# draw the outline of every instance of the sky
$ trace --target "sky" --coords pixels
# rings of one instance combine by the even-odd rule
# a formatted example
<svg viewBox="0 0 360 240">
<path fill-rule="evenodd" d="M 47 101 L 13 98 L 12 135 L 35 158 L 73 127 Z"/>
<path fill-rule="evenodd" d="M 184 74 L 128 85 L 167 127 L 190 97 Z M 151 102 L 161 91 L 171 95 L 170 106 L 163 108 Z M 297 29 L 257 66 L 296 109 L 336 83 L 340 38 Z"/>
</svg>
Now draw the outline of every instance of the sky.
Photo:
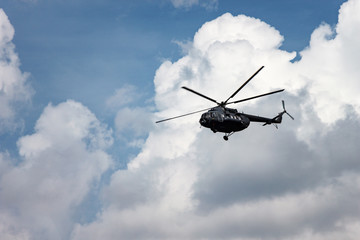
<svg viewBox="0 0 360 240">
<path fill-rule="evenodd" d="M 357 64 L 360 60 L 360 0 L 277 1 L 255 0 L 137 0 L 133 1 L 67 0 L 0 0 L 0 239 L 159 239 L 320 240 L 357 239 L 360 234 L 360 169 L 358 148 L 360 124 L 360 71 Z M 200 127 L 198 114 L 155 125 L 157 120 L 211 107 L 211 102 L 181 89 L 184 85 L 222 102 L 261 66 L 266 66 L 236 97 L 243 98 L 283 88 L 287 89 L 282 93 L 236 105 L 237 109 L 246 113 L 272 117 L 282 110 L 281 100 L 285 100 L 287 110 L 296 120 L 285 117 L 279 128 L 251 123 L 248 129 L 232 135 L 226 143 L 222 135 Z"/>
</svg>

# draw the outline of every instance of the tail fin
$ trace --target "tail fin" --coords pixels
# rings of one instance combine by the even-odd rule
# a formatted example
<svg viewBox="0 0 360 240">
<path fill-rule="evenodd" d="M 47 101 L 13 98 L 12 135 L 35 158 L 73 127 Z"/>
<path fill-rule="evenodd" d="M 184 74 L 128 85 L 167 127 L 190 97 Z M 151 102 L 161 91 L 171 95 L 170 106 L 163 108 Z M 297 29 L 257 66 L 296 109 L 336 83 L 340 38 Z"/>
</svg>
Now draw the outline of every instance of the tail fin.
<svg viewBox="0 0 360 240">
<path fill-rule="evenodd" d="M 285 108 L 285 103 L 283 99 L 282 101 L 283 111 L 281 112 L 275 117 L 271 120 L 271 122 L 266 123 L 263 125 L 274 124 L 280 124 L 282 122 L 282 118 L 283 114 L 287 114 L 293 121 L 294 119 L 294 117 L 293 117 L 287 112 Z"/>
</svg>

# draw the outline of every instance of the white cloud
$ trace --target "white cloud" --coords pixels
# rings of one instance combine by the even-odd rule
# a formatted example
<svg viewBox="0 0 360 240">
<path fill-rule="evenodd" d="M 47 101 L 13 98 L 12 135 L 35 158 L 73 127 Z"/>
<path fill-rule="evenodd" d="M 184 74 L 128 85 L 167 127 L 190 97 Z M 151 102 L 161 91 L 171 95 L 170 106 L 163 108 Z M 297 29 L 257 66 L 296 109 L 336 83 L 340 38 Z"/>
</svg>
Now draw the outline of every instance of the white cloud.
<svg viewBox="0 0 360 240">
<path fill-rule="evenodd" d="M 150 107 L 134 107 L 130 108 L 126 106 L 138 100 L 141 96 L 140 92 L 135 86 L 131 85 L 125 85 L 125 86 L 116 90 L 114 95 L 108 98 L 106 102 L 107 107 L 117 111 L 114 123 L 117 134 L 123 134 L 128 133 L 137 137 L 144 135 L 149 132 L 153 124 L 152 115 L 150 111 Z"/>
<path fill-rule="evenodd" d="M 117 114 L 115 120 L 115 127 L 117 132 L 119 133 L 130 132 L 130 134 L 134 134 L 136 136 L 141 136 L 148 133 L 153 126 L 154 122 L 153 121 L 152 115 L 147 108 L 130 108 L 126 107 L 121 109 L 117 112 Z"/>
<path fill-rule="evenodd" d="M 291 63 L 296 54 L 278 49 L 284 39 L 276 29 L 255 18 L 226 14 L 203 25 L 195 35 L 191 46 L 184 57 L 175 62 L 166 61 L 157 70 L 155 78 L 155 103 L 159 111 L 155 118 L 164 118 L 212 106 L 209 102 L 179 88 L 184 85 L 197 90 L 220 101 L 227 97 L 263 64 L 267 67 L 237 96 L 241 98 L 280 88 L 286 88 L 287 93 L 237 106 L 250 113 L 272 115 L 281 110 L 280 99 L 286 97 L 288 110 L 299 120 L 292 122 L 286 120 L 279 130 L 254 124 L 245 131 L 234 135 L 229 142 L 224 142 L 220 135 L 199 127 L 197 115 L 151 127 L 152 115 L 144 108 L 124 108 L 133 98 L 135 90 L 130 86 L 117 90 L 107 103 L 110 108 L 120 108 L 115 121 L 116 132 L 121 133 L 129 129 L 140 136 L 151 130 L 138 155 L 128 164 L 127 169 L 118 170 L 112 175 L 108 186 L 102 189 L 103 208 L 94 221 L 86 224 L 76 223 L 74 214 L 94 184 L 98 184 L 103 173 L 111 167 L 112 161 L 106 150 L 112 143 L 111 133 L 84 105 L 70 100 L 55 106 L 48 105 L 37 122 L 33 134 L 19 138 L 18 145 L 22 161 L 15 166 L 7 153 L 0 153 L 0 239 L 115 239 L 344 239 L 357 239 L 360 225 L 358 200 L 360 196 L 359 180 L 358 148 L 360 125 L 356 117 L 359 113 L 359 98 L 356 94 L 359 73 L 357 68 L 359 44 L 356 40 L 360 32 L 358 16 L 360 1 L 351 0 L 343 5 L 339 13 L 339 23 L 335 30 L 324 23 L 313 32 L 309 47 L 301 52 L 302 58 L 299 62 Z M 4 53 L 14 49 L 11 41 L 14 32 L 5 15 L 0 12 L 3 26 L 0 43 Z M 20 72 L 16 54 L 2 54 L 4 61 L 16 74 L 17 83 L 24 87 L 26 76 Z M 17 99 L 15 94 L 8 94 L 6 105 L 11 113 L 2 118 L 11 118 L 13 107 L 7 103 Z M 202 3 L 178 1 L 179 7 L 189 7 Z"/>
<path fill-rule="evenodd" d="M 1 165 L 7 166 L 7 170 L 0 175 L 0 204 L 0 233 L 1 239 L 11 236 L 23 239 L 66 239 L 71 231 L 74 220 L 73 211 L 81 204 L 93 185 L 98 183 L 102 174 L 111 167 L 112 161 L 110 157 L 105 151 L 112 143 L 111 133 L 96 118 L 88 109 L 79 103 L 72 101 L 67 101 L 56 106 L 48 105 L 37 122 L 33 134 L 20 138 L 18 142 L 19 152 L 23 158 L 22 162 L 15 166 L 10 165 L 6 158 L 1 158 Z"/>
<path fill-rule="evenodd" d="M 204 51 L 211 51 L 211 45 L 216 46 L 215 43 L 221 44 L 224 43 L 238 43 L 242 42 L 249 43 L 253 47 L 257 49 L 270 49 L 279 47 L 284 39 L 276 29 L 258 19 L 245 16 L 246 15 L 233 16 L 229 13 L 226 13 L 215 21 L 208 22 L 203 25 L 194 36 L 194 48 Z M 258 38 L 260 32 L 263 34 L 263 38 Z"/>
<path fill-rule="evenodd" d="M 146 107 L 143 105 L 140 107 L 130 107 L 128 106 L 139 100 L 142 96 L 141 92 L 135 86 L 131 85 L 125 85 L 124 87 L 117 89 L 113 95 L 107 99 L 106 104 L 108 108 L 116 111 L 116 115 L 114 120 L 114 124 L 116 136 L 119 140 L 124 140 L 128 145 L 132 147 L 141 147 L 144 139 L 153 127 L 154 123 L 153 115 L 150 106 Z"/>
<path fill-rule="evenodd" d="M 360 72 L 356 63 L 360 61 L 359 51 L 360 49 L 359 43 L 354 39 L 360 38 L 360 28 L 356 27 L 360 22 L 358 14 L 360 10 L 360 2 L 356 0 L 352 0 L 343 4 L 339 11 L 339 21 L 334 29 L 327 24 L 323 23 L 312 34 L 309 47 L 304 50 L 300 53 L 302 57 L 301 61 L 296 64 L 300 77 L 306 81 L 308 98 L 306 102 L 303 102 L 303 111 L 308 111 L 305 109 L 312 109 L 321 122 L 331 126 L 341 119 L 345 119 L 349 113 L 350 114 L 360 117 L 360 99 L 356 89 L 360 89 L 359 80 Z M 307 117 L 304 113 L 303 118 L 304 123 L 299 129 L 299 137 L 308 141 L 309 137 L 318 134 L 322 134 L 318 127 L 313 129 Z"/>
<path fill-rule="evenodd" d="M 283 38 L 277 30 L 260 20 L 244 16 L 224 15 L 203 25 L 195 35 L 192 46 L 184 57 L 175 62 L 166 61 L 158 69 L 154 80 L 156 94 L 157 118 L 164 118 L 211 106 L 209 102 L 179 88 L 185 85 L 219 101 L 227 97 L 262 65 L 267 66 L 237 97 L 241 98 L 280 88 L 286 88 L 287 94 L 273 96 L 241 105 L 248 113 L 273 114 L 281 110 L 280 98 L 290 99 L 286 107 L 298 120 L 294 122 L 285 120 L 279 130 L 254 124 L 248 129 L 231 137 L 230 141 L 225 143 L 219 134 L 215 135 L 207 129 L 199 129 L 198 116 L 194 115 L 180 120 L 163 123 L 151 131 L 139 155 L 130 162 L 127 169 L 115 172 L 108 187 L 104 192 L 105 208 L 95 221 L 87 225 L 78 224 L 73 233 L 73 239 L 110 239 L 114 238 L 137 239 L 356 239 L 359 231 L 359 166 L 357 162 L 359 151 L 356 144 L 360 139 L 357 133 L 360 129 L 359 120 L 351 117 L 345 107 L 357 111 L 358 98 L 354 92 L 359 74 L 355 65 L 343 64 L 357 59 L 359 43 L 351 41 L 359 32 L 357 16 L 359 1 L 351 0 L 342 6 L 335 34 L 325 23 L 314 31 L 309 48 L 302 52 L 302 58 L 299 62 L 290 63 L 296 55 L 279 49 Z M 314 129 L 302 135 L 307 128 Z M 298 139 L 305 140 L 311 147 Z"/>
<path fill-rule="evenodd" d="M 114 109 L 116 109 L 122 107 L 127 104 L 131 103 L 140 97 L 140 94 L 136 91 L 136 87 L 132 85 L 125 85 L 124 87 L 117 89 L 113 95 L 107 99 L 106 103 L 107 107 Z"/>
<path fill-rule="evenodd" d="M 7 129 L 16 127 L 19 122 L 15 120 L 16 109 L 14 107 L 16 103 L 21 102 L 29 101 L 32 94 L 31 88 L 27 85 L 26 80 L 29 74 L 25 73 L 22 73 L 20 69 L 20 61 L 15 51 L 15 47 L 12 41 L 14 34 L 14 29 L 4 11 L 0 7 L 0 131 Z"/>
</svg>

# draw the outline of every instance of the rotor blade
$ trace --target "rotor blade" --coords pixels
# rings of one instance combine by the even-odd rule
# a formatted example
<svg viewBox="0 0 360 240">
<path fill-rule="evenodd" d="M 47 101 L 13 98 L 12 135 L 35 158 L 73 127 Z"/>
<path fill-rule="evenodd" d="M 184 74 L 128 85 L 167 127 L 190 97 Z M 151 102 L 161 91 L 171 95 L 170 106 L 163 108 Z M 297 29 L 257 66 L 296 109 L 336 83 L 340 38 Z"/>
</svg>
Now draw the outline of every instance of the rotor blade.
<svg viewBox="0 0 360 240">
<path fill-rule="evenodd" d="M 178 118 L 184 117 L 190 115 L 201 112 L 208 110 L 209 110 L 214 107 L 210 107 L 212 108 L 208 108 L 206 109 L 200 110 L 193 112 L 177 116 L 161 120 L 155 122 L 158 123 L 159 123 L 171 120 Z"/>
<path fill-rule="evenodd" d="M 263 65 L 262 67 L 255 72 L 242 86 L 239 86 L 241 87 L 237 90 L 224 102 L 225 104 L 239 92 L 248 82 L 251 82 L 249 81 L 253 79 L 252 78 L 256 76 L 264 67 Z"/>
<path fill-rule="evenodd" d="M 280 90 L 279 90 L 263 94 L 247 98 L 239 100 L 232 102 L 226 103 L 229 104 L 233 104 L 242 102 L 250 100 L 261 97 L 277 93 L 284 91 L 286 89 L 282 89 Z"/>
<path fill-rule="evenodd" d="M 288 112 L 284 112 L 293 120 L 294 120 L 294 116 L 293 118 Z"/>
<path fill-rule="evenodd" d="M 293 117 L 287 112 L 285 108 L 285 104 L 284 100 L 282 100 L 282 104 L 284 112 L 293 120 L 294 120 L 294 117 Z"/>
<path fill-rule="evenodd" d="M 215 100 L 202 94 L 191 89 L 184 86 L 182 88 L 191 92 L 202 97 L 215 103 L 219 105 L 219 103 Z"/>
</svg>

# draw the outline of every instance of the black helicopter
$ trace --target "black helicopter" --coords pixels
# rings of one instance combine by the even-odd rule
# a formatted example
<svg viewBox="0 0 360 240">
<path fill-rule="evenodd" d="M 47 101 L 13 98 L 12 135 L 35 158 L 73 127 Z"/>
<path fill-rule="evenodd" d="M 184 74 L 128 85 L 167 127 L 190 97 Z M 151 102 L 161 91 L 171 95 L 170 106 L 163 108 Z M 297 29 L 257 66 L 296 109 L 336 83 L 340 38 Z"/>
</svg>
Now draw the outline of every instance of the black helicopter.
<svg viewBox="0 0 360 240">
<path fill-rule="evenodd" d="M 264 123 L 263 126 L 273 124 L 277 127 L 276 124 L 280 124 L 282 121 L 282 116 L 286 113 L 290 118 L 294 120 L 294 119 L 286 110 L 284 101 L 282 101 L 283 111 L 273 118 L 269 118 L 252 115 L 243 113 L 239 113 L 236 109 L 228 108 L 227 109 L 226 105 L 239 103 L 261 97 L 281 92 L 286 89 L 282 89 L 259 95 L 239 100 L 230 102 L 228 101 L 232 98 L 256 75 L 265 67 L 263 66 L 258 70 L 238 89 L 226 100 L 220 103 L 213 99 L 191 89 L 186 87 L 181 87 L 184 89 L 204 98 L 217 104 L 217 106 L 215 107 L 205 109 L 174 117 L 161 120 L 155 123 L 158 123 L 178 118 L 205 111 L 208 111 L 205 113 L 203 113 L 199 121 L 201 125 L 207 128 L 210 128 L 214 133 L 219 132 L 225 133 L 223 138 L 227 141 L 229 137 L 234 133 L 245 129 L 249 126 L 250 122 L 260 122 Z"/>
</svg>

